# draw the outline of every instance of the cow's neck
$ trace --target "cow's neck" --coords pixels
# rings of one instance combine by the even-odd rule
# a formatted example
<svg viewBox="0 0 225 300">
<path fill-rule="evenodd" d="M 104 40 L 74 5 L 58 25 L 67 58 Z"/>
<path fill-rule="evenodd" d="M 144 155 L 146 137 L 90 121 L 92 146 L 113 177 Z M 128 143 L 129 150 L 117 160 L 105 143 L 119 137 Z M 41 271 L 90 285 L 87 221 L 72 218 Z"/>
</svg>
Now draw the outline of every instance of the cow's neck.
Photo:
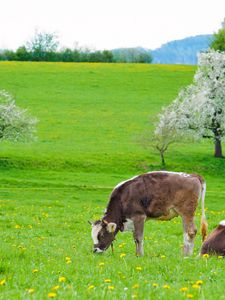
<svg viewBox="0 0 225 300">
<path fill-rule="evenodd" d="M 112 222 L 116 223 L 117 227 L 116 233 L 117 232 L 120 230 L 122 231 L 123 229 L 123 216 L 122 207 L 120 199 L 117 199 L 117 197 L 111 197 L 111 198 L 106 209 L 106 210 L 104 217 L 102 218 L 108 222 Z"/>
</svg>

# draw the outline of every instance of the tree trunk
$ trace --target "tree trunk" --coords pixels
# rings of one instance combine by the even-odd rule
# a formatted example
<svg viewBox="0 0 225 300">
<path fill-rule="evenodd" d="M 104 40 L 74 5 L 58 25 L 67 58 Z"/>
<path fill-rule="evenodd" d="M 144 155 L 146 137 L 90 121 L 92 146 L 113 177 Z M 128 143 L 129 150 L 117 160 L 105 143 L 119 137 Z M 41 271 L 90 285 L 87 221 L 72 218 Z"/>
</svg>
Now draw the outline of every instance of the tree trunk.
<svg viewBox="0 0 225 300">
<path fill-rule="evenodd" d="M 164 155 L 164 151 L 161 151 L 160 153 L 161 159 L 161 163 L 164 168 L 165 166 L 165 160 Z"/>
<path fill-rule="evenodd" d="M 214 142 L 215 146 L 215 148 L 214 157 L 221 158 L 223 158 L 222 152 L 222 148 L 221 139 L 219 138 L 215 138 Z"/>
</svg>

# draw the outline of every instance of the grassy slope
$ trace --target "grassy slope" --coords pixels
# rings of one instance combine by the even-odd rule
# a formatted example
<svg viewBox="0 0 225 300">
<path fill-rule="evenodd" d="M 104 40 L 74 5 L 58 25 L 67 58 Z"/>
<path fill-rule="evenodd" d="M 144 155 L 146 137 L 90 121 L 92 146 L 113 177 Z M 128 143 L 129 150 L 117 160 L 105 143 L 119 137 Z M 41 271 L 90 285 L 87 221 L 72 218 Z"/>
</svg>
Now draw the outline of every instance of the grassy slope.
<svg viewBox="0 0 225 300">
<path fill-rule="evenodd" d="M 39 118 L 38 141 L 27 145 L 12 145 L 5 143 L 1 144 L 0 186 L 1 190 L 0 203 L 1 240 L 0 251 L 1 255 L 0 280 L 6 278 L 6 284 L 0 287 L 0 299 L 23 299 L 31 297 L 38 299 L 45 299 L 53 286 L 60 285 L 60 289 L 56 292 L 59 298 L 66 299 L 77 297 L 81 299 L 92 298 L 129 299 L 136 296 L 142 299 L 153 297 L 167 299 L 185 299 L 189 293 L 195 298 L 208 299 L 224 299 L 222 274 L 223 260 L 212 258 L 208 260 L 192 258 L 183 260 L 179 250 L 182 243 L 181 223 L 179 219 L 168 223 L 148 222 L 146 226 L 145 258 L 135 259 L 132 239 L 129 234 L 118 235 L 114 257 L 109 251 L 103 256 L 93 256 L 90 252 L 91 243 L 89 230 L 85 221 L 90 218 L 95 219 L 101 215 L 111 189 L 116 183 L 142 171 L 160 168 L 158 154 L 141 149 L 135 141 L 148 127 L 152 130 L 158 111 L 175 97 L 179 89 L 191 82 L 195 68 L 184 66 L 159 66 L 153 65 L 33 63 L 0 63 L 0 88 L 8 90 L 14 94 L 20 106 L 29 108 L 30 112 Z M 211 158 L 212 146 L 206 142 L 196 145 L 181 144 L 170 148 L 168 155 L 168 169 L 202 173 L 206 177 L 208 189 L 207 197 L 208 217 L 211 230 L 224 215 L 224 161 Z M 192 284 L 199 279 L 204 281 L 202 289 L 193 288 Z M 66 283 L 58 283 L 59 276 L 66 276 Z M 188 292 L 181 293 L 178 288 L 188 286 Z M 34 288 L 34 293 L 30 296 L 25 289 Z M 197 240 L 196 255 L 200 246 L 200 236 Z M 66 256 L 71 257 L 71 263 L 66 264 Z M 120 258 L 120 253 L 126 253 L 125 259 Z M 108 278 L 113 282 L 108 284 L 103 281 Z M 159 287 L 153 288 L 152 283 L 157 283 Z M 170 285 L 169 289 L 162 287 L 166 284 Z M 141 266 L 141 271 L 136 270 L 136 266 Z M 31 271 L 35 269 L 39 269 L 35 274 Z M 114 285 L 114 290 L 107 288 Z M 88 289 L 91 284 L 96 287 Z M 102 266 L 98 265 L 102 262 L 106 263 Z"/>
</svg>

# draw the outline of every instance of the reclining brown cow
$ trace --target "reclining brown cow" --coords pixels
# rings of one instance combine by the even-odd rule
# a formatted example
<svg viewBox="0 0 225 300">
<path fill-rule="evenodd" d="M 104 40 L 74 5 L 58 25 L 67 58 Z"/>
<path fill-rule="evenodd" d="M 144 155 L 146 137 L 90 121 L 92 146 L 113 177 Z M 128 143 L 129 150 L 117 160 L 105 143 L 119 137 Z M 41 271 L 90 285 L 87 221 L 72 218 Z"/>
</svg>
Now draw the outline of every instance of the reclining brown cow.
<svg viewBox="0 0 225 300">
<path fill-rule="evenodd" d="M 149 219 L 169 220 L 179 215 L 182 216 L 184 233 L 184 254 L 188 255 L 192 254 L 194 245 L 194 240 L 197 230 L 194 223 L 194 216 L 198 203 L 198 199 L 202 198 L 202 208 L 201 229 L 203 240 L 206 234 L 206 228 L 207 224 L 205 219 L 204 204 L 206 185 L 202 177 L 198 175 L 173 172 L 157 171 L 140 175 L 118 184 L 113 190 L 105 213 L 102 219 L 92 223 L 92 237 L 94 245 L 94 253 L 100 253 L 106 250 L 112 243 L 117 233 L 129 230 L 133 231 L 133 234 L 136 245 L 136 252 L 137 256 L 143 255 L 143 234 L 145 221 Z"/>
<path fill-rule="evenodd" d="M 208 254 L 218 255 L 221 256 L 225 256 L 225 220 L 224 220 L 220 222 L 216 229 L 212 231 L 206 239 L 202 246 L 201 251 L 201 255 Z"/>
</svg>

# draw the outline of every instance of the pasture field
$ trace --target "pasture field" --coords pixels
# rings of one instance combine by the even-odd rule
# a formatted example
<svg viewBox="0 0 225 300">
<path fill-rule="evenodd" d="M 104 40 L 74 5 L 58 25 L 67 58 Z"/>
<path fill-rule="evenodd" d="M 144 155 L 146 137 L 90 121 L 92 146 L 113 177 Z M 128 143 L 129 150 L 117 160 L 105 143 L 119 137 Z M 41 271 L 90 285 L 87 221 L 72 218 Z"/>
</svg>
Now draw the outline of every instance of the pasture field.
<svg viewBox="0 0 225 300">
<path fill-rule="evenodd" d="M 16 98 L 17 104 L 26 108 L 39 119 L 38 130 L 38 140 L 28 144 L 19 144 L 1 143 L 0 164 L 0 299 L 129 299 L 225 299 L 225 267 L 224 260 L 219 257 L 199 258 L 198 254 L 201 244 L 201 237 L 197 234 L 194 256 L 187 258 L 182 258 L 182 226 L 180 218 L 176 218 L 169 222 L 147 222 L 145 229 L 145 257 L 135 258 L 134 244 L 131 233 L 118 233 L 113 254 L 110 249 L 102 255 L 96 255 L 91 252 L 92 246 L 88 221 L 100 218 L 106 205 L 113 186 L 121 181 L 143 172 L 160 169 L 159 155 L 151 149 L 143 149 L 137 141 L 144 132 L 152 130 L 161 107 L 171 102 L 176 96 L 180 88 L 185 86 L 191 82 L 195 71 L 193 66 L 175 66 L 128 64 L 31 63 L 0 62 L 0 88 L 11 92 Z M 207 180 L 206 211 L 210 232 L 225 216 L 225 160 L 212 158 L 213 146 L 208 140 L 198 144 L 181 143 L 171 146 L 166 157 L 168 170 L 200 173 Z M 196 217 L 196 223 L 199 228 L 200 207 Z"/>
</svg>

